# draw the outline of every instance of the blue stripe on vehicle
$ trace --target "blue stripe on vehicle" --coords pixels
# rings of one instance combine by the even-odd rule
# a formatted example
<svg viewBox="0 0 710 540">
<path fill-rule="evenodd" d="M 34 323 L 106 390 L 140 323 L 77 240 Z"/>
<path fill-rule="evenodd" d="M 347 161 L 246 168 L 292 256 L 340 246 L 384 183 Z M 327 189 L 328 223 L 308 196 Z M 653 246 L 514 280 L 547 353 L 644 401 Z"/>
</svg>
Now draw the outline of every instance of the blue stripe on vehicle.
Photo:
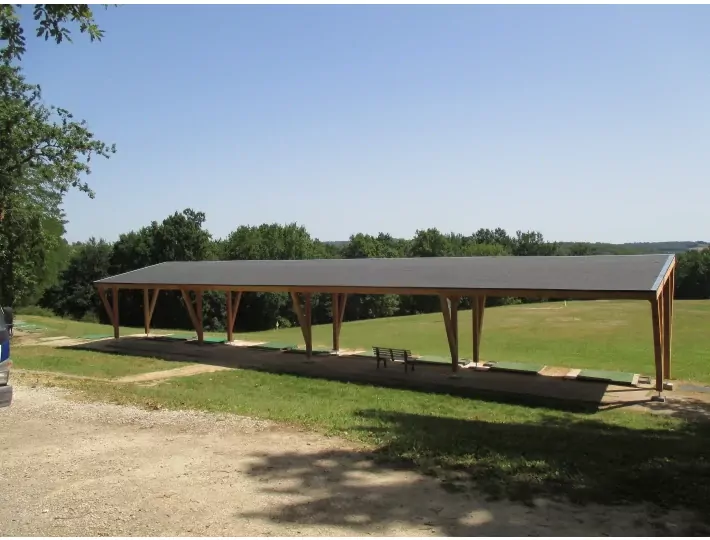
<svg viewBox="0 0 710 540">
<path fill-rule="evenodd" d="M 9 333 L 5 330 L 0 330 L 0 363 L 10 358 L 10 346 Z"/>
</svg>

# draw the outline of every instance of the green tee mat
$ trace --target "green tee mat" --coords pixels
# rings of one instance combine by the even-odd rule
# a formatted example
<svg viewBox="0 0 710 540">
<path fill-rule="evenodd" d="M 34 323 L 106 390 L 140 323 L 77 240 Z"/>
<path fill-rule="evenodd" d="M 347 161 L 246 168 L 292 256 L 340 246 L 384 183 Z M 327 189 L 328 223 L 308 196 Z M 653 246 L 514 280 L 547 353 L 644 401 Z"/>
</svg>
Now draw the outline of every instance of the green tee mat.
<svg viewBox="0 0 710 540">
<path fill-rule="evenodd" d="M 635 375 L 634 373 L 619 372 L 600 370 L 583 370 L 577 375 L 576 379 L 580 380 L 601 381 L 622 385 L 632 385 L 634 381 Z"/>
<path fill-rule="evenodd" d="M 293 344 L 278 342 L 268 342 L 262 344 L 252 345 L 247 348 L 261 349 L 268 350 L 283 350 L 296 349 L 298 345 Z"/>
<path fill-rule="evenodd" d="M 166 335 L 160 335 L 150 336 L 150 339 L 160 340 L 175 341 L 185 341 L 195 339 L 198 337 L 196 335 L 182 334 L 168 334 Z"/>
<path fill-rule="evenodd" d="M 13 324 L 14 329 L 20 330 L 20 331 L 29 333 L 38 332 L 45 330 L 45 327 L 31 323 L 24 322 L 17 319 Z"/>
<path fill-rule="evenodd" d="M 537 374 L 545 368 L 545 365 L 539 364 L 532 364 L 513 362 L 492 362 L 484 364 L 489 367 L 491 371 L 507 371 L 519 373 Z"/>
<path fill-rule="evenodd" d="M 226 338 L 214 337 L 203 337 L 203 343 L 208 344 L 223 344 L 227 342 Z M 188 342 L 194 344 L 199 343 L 196 336 L 192 336 Z"/>
</svg>

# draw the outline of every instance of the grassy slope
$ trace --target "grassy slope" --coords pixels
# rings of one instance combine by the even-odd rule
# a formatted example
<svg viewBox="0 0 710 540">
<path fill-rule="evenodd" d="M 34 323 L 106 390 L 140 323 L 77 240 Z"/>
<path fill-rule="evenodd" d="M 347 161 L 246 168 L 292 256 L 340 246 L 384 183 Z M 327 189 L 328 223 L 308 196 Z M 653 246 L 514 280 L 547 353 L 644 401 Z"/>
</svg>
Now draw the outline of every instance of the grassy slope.
<svg viewBox="0 0 710 540">
<path fill-rule="evenodd" d="M 50 371 L 90 377 L 109 378 L 114 378 L 175 368 L 186 364 L 177 365 L 173 362 L 158 359 L 107 354 L 98 352 L 56 348 L 44 346 L 21 346 L 13 349 L 13 365 L 18 368 L 27 370 Z"/>
<path fill-rule="evenodd" d="M 484 360 L 536 362 L 566 367 L 605 369 L 636 372 L 654 375 L 650 310 L 647 302 L 618 301 L 614 302 L 570 302 L 565 309 L 558 303 L 500 307 L 486 309 L 481 355 Z M 341 348 L 367 348 L 376 345 L 408 348 L 419 354 L 449 356 L 441 313 L 352 322 L 342 325 Z M 675 311 L 673 353 L 673 377 L 679 379 L 710 383 L 710 368 L 706 360 L 710 344 L 710 334 L 707 330 L 710 319 L 710 301 L 677 301 Z M 29 316 L 22 319 L 48 327 L 51 334 L 75 336 L 91 333 L 110 333 L 108 326 Z M 244 339 L 303 343 L 299 327 L 238 335 Z M 461 356 L 465 358 L 472 357 L 471 311 L 462 311 L 459 318 Z M 332 332 L 330 324 L 313 327 L 314 346 L 330 346 Z M 122 329 L 123 335 L 143 331 L 134 329 Z"/>
<path fill-rule="evenodd" d="M 534 362 L 567 367 L 605 369 L 654 374 L 650 305 L 645 302 L 622 302 L 571 302 L 565 307 L 558 303 L 499 307 L 486 309 L 481 353 L 483 360 Z M 441 313 L 416 316 L 344 323 L 341 335 L 341 347 L 367 347 L 375 345 L 411 348 L 415 353 L 448 356 L 448 347 Z M 710 320 L 710 301 L 677 301 L 675 307 L 673 354 L 673 376 L 678 379 L 710 382 L 710 366 L 707 362 L 707 352 L 710 348 L 710 335 L 707 331 Z M 471 311 L 464 311 L 459 314 L 460 354 L 465 358 L 472 358 Z M 299 328 L 251 334 L 254 339 L 302 342 Z M 327 346 L 330 342 L 331 327 L 324 324 L 313 328 L 314 344 Z"/>
</svg>

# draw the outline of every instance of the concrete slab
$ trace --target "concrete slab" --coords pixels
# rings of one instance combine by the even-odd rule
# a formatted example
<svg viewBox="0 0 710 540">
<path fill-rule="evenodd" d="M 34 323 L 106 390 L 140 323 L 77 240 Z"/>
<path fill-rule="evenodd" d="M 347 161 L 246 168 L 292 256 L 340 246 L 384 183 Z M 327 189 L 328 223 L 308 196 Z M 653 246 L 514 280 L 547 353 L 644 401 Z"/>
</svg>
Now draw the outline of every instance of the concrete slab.
<svg viewBox="0 0 710 540">
<path fill-rule="evenodd" d="M 407 373 L 398 365 L 377 369 L 374 359 L 354 356 L 316 356 L 309 359 L 301 355 L 239 347 L 222 347 L 189 345 L 179 341 L 166 341 L 142 337 L 127 337 L 117 340 L 106 340 L 77 344 L 70 348 L 161 358 L 181 362 L 198 363 L 204 365 L 292 374 L 354 383 L 473 396 L 516 396 L 526 399 L 602 405 L 630 403 L 649 399 L 651 391 L 647 388 L 617 387 L 600 382 L 568 381 L 561 377 L 551 377 L 499 372 L 482 372 L 475 369 L 460 369 L 454 378 L 448 365 L 422 365 Z"/>
<path fill-rule="evenodd" d="M 564 377 L 566 379 L 571 380 L 575 380 L 578 376 L 581 371 L 581 369 L 570 369 Z"/>
</svg>

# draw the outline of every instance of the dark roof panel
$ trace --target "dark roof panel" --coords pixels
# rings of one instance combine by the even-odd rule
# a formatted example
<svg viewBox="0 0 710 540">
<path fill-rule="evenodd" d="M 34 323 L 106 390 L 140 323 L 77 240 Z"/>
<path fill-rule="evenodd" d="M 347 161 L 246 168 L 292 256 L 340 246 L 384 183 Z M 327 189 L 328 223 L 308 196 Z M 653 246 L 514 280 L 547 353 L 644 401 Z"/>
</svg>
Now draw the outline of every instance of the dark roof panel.
<svg viewBox="0 0 710 540">
<path fill-rule="evenodd" d="M 279 287 L 306 288 L 311 287 L 405 289 L 498 289 L 547 291 L 608 291 L 647 292 L 657 290 L 663 276 L 674 259 L 673 255 L 653 254 L 649 255 L 553 256 L 549 257 L 451 257 L 372 259 L 331 259 L 272 261 L 223 261 L 167 262 L 99 280 L 97 284 L 134 286 L 155 285 L 185 285 L 225 287 Z"/>
</svg>

